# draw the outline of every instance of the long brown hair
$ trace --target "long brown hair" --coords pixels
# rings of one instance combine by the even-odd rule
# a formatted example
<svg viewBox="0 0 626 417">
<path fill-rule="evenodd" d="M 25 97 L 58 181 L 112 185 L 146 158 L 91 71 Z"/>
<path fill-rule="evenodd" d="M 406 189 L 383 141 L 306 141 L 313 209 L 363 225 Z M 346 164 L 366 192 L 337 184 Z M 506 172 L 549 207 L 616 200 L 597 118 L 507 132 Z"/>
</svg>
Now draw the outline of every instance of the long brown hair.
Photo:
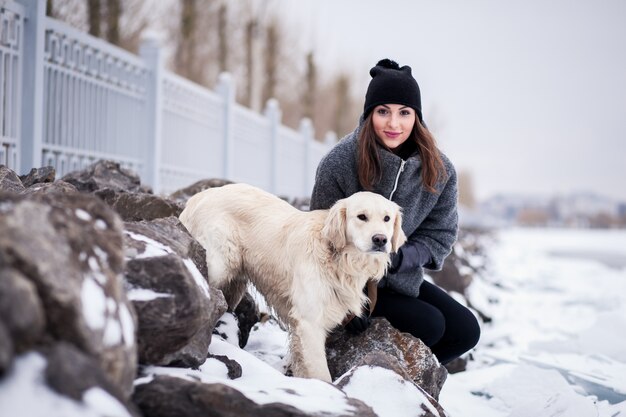
<svg viewBox="0 0 626 417">
<path fill-rule="evenodd" d="M 366 190 L 372 190 L 374 185 L 381 180 L 382 174 L 379 152 L 379 146 L 388 149 L 378 137 L 375 132 L 372 121 L 372 112 L 367 117 L 359 134 L 358 143 L 358 175 L 361 186 Z M 434 193 L 438 192 L 435 187 L 438 181 L 445 180 L 447 173 L 440 153 L 433 135 L 422 125 L 416 116 L 416 122 L 408 139 L 416 144 L 422 164 L 422 182 L 427 191 Z"/>
</svg>

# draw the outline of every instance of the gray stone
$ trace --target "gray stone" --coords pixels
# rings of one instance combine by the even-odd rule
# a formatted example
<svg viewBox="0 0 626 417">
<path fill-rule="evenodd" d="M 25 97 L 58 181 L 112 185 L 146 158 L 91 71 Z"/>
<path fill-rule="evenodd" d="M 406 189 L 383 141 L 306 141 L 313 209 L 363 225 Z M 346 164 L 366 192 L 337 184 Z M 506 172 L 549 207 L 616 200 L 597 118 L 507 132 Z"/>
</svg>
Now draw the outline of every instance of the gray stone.
<svg viewBox="0 0 626 417">
<path fill-rule="evenodd" d="M 11 336 L 8 330 L 4 324 L 0 316 L 0 377 L 4 375 L 6 371 L 10 369 L 14 356 L 14 352 L 13 343 Z"/>
<path fill-rule="evenodd" d="M 50 166 L 38 168 L 32 168 L 30 172 L 27 174 L 19 177 L 24 187 L 28 188 L 29 187 L 35 184 L 44 183 L 50 183 L 54 182 L 56 174 L 54 167 Z"/>
<path fill-rule="evenodd" d="M 4 165 L 0 165 L 0 192 L 20 193 L 25 189 L 18 176 L 15 172 Z M 2 196 L 0 196 L 0 201 L 2 201 Z"/>
<path fill-rule="evenodd" d="M 137 192 L 142 192 L 145 190 L 141 185 L 139 176 L 134 172 L 128 169 L 121 167 L 118 162 L 107 160 L 100 160 L 82 170 L 68 173 L 61 179 L 75 186 L 79 191 L 88 193 L 107 188 L 117 191 Z"/>
<path fill-rule="evenodd" d="M 8 266 L 1 266 L 0 271 L 0 315 L 18 353 L 28 350 L 42 339 L 45 329 L 45 314 L 43 305 L 37 293 L 37 289 L 34 283 L 16 269 Z"/>
<path fill-rule="evenodd" d="M 118 384 L 127 395 L 131 392 L 136 369 L 136 346 L 134 340 L 134 313 L 124 291 L 122 276 L 124 265 L 122 246 L 122 223 L 118 215 L 96 197 L 82 194 L 37 194 L 29 196 L 4 195 L 0 208 L 0 266 L 3 271 L 14 270 L 31 281 L 36 288 L 45 312 L 47 339 L 69 342 L 87 354 L 94 357 L 113 383 Z"/>
<path fill-rule="evenodd" d="M 95 194 L 103 200 L 119 214 L 124 221 L 133 221 L 150 220 L 169 217 L 171 216 L 178 217 L 184 207 L 183 205 L 157 195 L 139 192 L 122 192 L 107 188 L 95 192 Z"/>
<path fill-rule="evenodd" d="M 227 184 L 233 184 L 229 180 L 213 178 L 215 179 L 206 179 L 198 181 L 189 186 L 176 191 L 170 195 L 170 199 L 180 203 L 185 203 L 192 196 L 198 193 L 207 189 L 212 188 L 220 187 Z"/>
<path fill-rule="evenodd" d="M 329 369 L 333 379 L 338 378 L 354 366 L 361 364 L 367 354 L 376 351 L 382 351 L 396 358 L 403 367 L 411 380 L 434 398 L 437 399 L 447 376 L 447 371 L 438 361 L 427 346 L 418 339 L 407 333 L 403 333 L 392 327 L 385 318 L 374 318 L 370 327 L 360 335 L 353 335 L 340 329 L 330 334 L 327 340 L 327 357 Z"/>
<path fill-rule="evenodd" d="M 70 193 L 79 193 L 75 186 L 71 184 L 61 180 L 56 181 L 51 183 L 38 183 L 34 184 L 27 188 L 22 192 L 23 195 L 42 194 Z"/>
</svg>

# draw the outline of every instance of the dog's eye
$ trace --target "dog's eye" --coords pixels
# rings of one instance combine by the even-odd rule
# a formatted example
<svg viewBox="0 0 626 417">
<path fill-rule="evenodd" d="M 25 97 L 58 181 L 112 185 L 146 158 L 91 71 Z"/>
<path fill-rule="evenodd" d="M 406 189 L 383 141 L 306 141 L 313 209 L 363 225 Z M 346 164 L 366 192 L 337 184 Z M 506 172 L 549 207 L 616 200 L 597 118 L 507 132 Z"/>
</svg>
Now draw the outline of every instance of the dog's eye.
<svg viewBox="0 0 626 417">
<path fill-rule="evenodd" d="M 386 222 L 390 221 L 390 217 L 389 216 L 385 216 L 384 218 L 384 222 Z"/>
<path fill-rule="evenodd" d="M 367 216 L 363 214 L 361 214 L 357 216 L 357 218 L 363 221 L 367 221 Z"/>
</svg>

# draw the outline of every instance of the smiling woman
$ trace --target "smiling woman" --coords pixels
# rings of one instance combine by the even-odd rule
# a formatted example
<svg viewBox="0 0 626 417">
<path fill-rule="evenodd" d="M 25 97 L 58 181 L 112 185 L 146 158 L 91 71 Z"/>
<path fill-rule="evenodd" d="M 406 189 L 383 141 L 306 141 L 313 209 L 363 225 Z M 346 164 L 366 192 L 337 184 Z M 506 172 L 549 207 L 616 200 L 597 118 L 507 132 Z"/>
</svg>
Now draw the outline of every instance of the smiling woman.
<svg viewBox="0 0 626 417">
<path fill-rule="evenodd" d="M 457 196 L 456 173 L 453 165 L 440 151 L 423 121 L 420 90 L 409 66 L 401 67 L 395 62 L 385 58 L 370 70 L 371 80 L 365 98 L 364 111 L 357 129 L 339 142 L 322 160 L 318 167 L 310 206 L 312 210 L 329 208 L 337 201 L 363 190 L 373 191 L 398 204 L 403 212 L 403 228 L 408 240 L 397 250 L 385 275 L 378 285 L 367 285 L 372 306 L 347 324 L 345 329 L 359 333 L 369 326 L 369 314 L 385 317 L 396 328 L 420 338 L 432 351 L 442 363 L 447 363 L 473 347 L 478 341 L 480 330 L 476 319 L 470 311 L 436 286 L 424 281 L 424 268 L 440 270 L 455 241 L 457 232 Z"/>
</svg>

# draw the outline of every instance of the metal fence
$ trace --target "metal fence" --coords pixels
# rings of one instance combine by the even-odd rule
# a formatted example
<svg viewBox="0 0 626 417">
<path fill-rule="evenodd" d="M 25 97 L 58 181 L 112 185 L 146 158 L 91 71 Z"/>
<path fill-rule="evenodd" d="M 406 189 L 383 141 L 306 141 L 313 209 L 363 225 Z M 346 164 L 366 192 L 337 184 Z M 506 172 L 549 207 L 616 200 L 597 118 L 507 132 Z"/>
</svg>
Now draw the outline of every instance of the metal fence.
<svg viewBox="0 0 626 417">
<path fill-rule="evenodd" d="M 156 40 L 145 40 L 137 56 L 45 16 L 45 2 L 34 0 L 7 1 L 0 6 L 0 130 L 1 134 L 0 162 L 23 174 L 34 166 L 53 165 L 60 177 L 70 171 L 82 168 L 98 159 L 112 159 L 137 172 L 156 192 L 166 194 L 204 178 L 223 178 L 252 184 L 279 195 L 294 197 L 308 196 L 312 188 L 315 168 L 334 141 L 319 142 L 314 140 L 310 121 L 304 119 L 298 131 L 281 125 L 281 110 L 275 100 L 269 100 L 262 115 L 235 103 L 235 85 L 229 74 L 222 74 L 214 92 L 202 87 L 164 69 L 162 51 Z"/>
</svg>

